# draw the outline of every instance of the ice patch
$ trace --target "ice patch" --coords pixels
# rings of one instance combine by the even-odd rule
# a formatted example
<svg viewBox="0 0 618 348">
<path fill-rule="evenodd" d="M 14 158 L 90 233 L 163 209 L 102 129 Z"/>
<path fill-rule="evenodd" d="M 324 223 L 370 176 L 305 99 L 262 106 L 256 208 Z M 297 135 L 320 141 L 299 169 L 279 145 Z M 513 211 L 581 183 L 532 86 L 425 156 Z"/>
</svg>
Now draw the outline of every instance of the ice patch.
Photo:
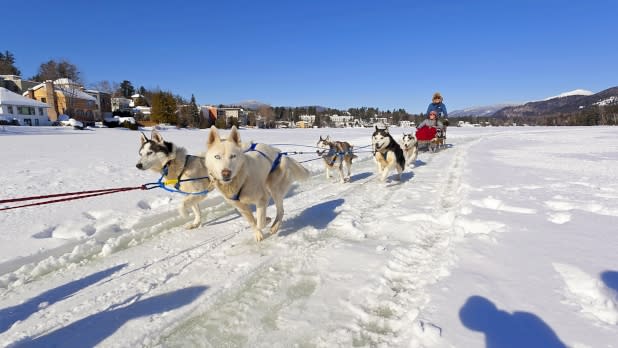
<svg viewBox="0 0 618 348">
<path fill-rule="evenodd" d="M 582 312 L 587 313 L 608 324 L 615 325 L 618 323 L 618 304 L 614 301 L 614 297 L 610 290 L 604 287 L 601 281 L 590 276 L 581 270 L 573 266 L 559 263 L 553 263 L 554 269 L 560 274 L 566 285 L 566 295 L 568 300 L 578 305 L 582 308 Z"/>
<path fill-rule="evenodd" d="M 505 204 L 500 200 L 490 196 L 480 200 L 474 200 L 470 202 L 472 205 L 483 208 L 515 213 L 528 214 L 535 214 L 536 210 L 532 209 L 510 206 Z"/>
<path fill-rule="evenodd" d="M 502 223 L 484 220 L 471 220 L 460 218 L 455 222 L 454 230 L 459 234 L 463 236 L 467 234 L 486 235 L 492 234 L 494 232 L 503 232 L 506 226 Z"/>
<path fill-rule="evenodd" d="M 549 221 L 556 224 L 563 224 L 570 221 L 571 219 L 571 215 L 567 213 L 549 213 L 548 220 Z"/>
</svg>

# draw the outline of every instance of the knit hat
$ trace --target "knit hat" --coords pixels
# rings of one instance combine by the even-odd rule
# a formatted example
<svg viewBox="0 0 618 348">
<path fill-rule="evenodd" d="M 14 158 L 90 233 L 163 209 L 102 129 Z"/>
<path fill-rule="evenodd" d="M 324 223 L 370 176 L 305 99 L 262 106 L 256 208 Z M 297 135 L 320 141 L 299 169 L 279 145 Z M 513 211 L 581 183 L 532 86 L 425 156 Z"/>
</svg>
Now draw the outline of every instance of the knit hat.
<svg viewBox="0 0 618 348">
<path fill-rule="evenodd" d="M 443 100 L 442 96 L 441 96 L 440 92 L 436 92 L 433 94 L 432 101 L 438 99 L 441 101 Z"/>
</svg>

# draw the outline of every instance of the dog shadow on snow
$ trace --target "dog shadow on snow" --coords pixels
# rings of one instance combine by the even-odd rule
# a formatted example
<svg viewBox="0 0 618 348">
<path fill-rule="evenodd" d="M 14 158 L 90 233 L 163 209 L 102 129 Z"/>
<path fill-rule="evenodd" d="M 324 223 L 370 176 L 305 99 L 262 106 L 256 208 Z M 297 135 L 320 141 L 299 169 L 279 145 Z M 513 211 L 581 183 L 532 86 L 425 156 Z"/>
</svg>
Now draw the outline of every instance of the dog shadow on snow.
<svg viewBox="0 0 618 348">
<path fill-rule="evenodd" d="M 511 347 L 526 347 L 530 348 L 543 347 L 567 347 L 559 338 L 553 330 L 540 318 L 532 313 L 520 311 L 516 311 L 511 313 L 498 309 L 495 304 L 486 298 L 481 296 L 471 296 L 467 300 L 463 307 L 459 310 L 459 316 L 462 323 L 465 327 L 471 330 L 480 332 L 485 335 L 485 346 L 488 348 Z"/>
<path fill-rule="evenodd" d="M 340 213 L 336 212 L 337 207 L 341 206 L 346 200 L 339 198 L 319 203 L 306 209 L 299 215 L 287 221 L 278 234 L 280 236 L 286 236 L 298 231 L 303 227 L 308 226 L 312 226 L 318 230 L 325 229 L 336 217 Z"/>
<path fill-rule="evenodd" d="M 179 308 L 192 302 L 200 296 L 208 287 L 202 286 L 194 286 L 139 300 L 125 306 L 103 310 L 44 335 L 34 338 L 27 338 L 21 341 L 17 342 L 16 346 L 35 347 L 94 347 L 110 336 L 131 319 L 167 312 Z M 125 303 L 133 300 L 129 298 Z"/>
<path fill-rule="evenodd" d="M 618 272 L 616 271 L 603 271 L 605 272 L 601 273 L 601 278 L 607 287 L 613 289 L 616 293 L 617 298 L 618 296 Z"/>
<path fill-rule="evenodd" d="M 23 321 L 41 309 L 41 305 L 49 306 L 55 303 L 70 297 L 81 290 L 90 286 L 110 276 L 116 272 L 127 266 L 127 264 L 122 264 L 90 275 L 44 292 L 20 304 L 10 307 L 0 309 L 0 333 L 7 331 L 13 324 L 19 321 Z"/>
</svg>

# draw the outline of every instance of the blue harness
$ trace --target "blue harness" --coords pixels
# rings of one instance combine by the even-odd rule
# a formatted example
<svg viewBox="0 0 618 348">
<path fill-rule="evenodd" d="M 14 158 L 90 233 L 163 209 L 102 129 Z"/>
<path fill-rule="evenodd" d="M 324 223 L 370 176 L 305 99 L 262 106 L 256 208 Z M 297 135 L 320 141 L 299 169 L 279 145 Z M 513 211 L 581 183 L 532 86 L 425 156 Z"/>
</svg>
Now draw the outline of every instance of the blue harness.
<svg viewBox="0 0 618 348">
<path fill-rule="evenodd" d="M 279 152 L 277 156 L 272 163 L 271 169 L 270 169 L 269 173 L 271 173 L 275 170 L 277 169 L 280 164 L 283 153 Z M 258 152 L 261 155 L 265 158 L 270 161 L 269 157 L 266 154 L 261 151 L 256 149 L 257 143 L 251 143 L 250 147 L 246 150 L 244 152 L 246 153 L 252 151 Z M 228 199 L 238 201 L 242 190 L 242 186 L 238 191 L 239 192 Z"/>
<path fill-rule="evenodd" d="M 185 179 L 181 179 L 186 167 L 186 165 L 191 155 L 186 155 L 185 164 L 178 177 L 178 179 L 168 179 L 162 180 L 168 175 L 169 169 L 169 162 L 162 168 L 161 175 L 157 182 L 158 186 L 169 192 L 179 193 L 188 195 L 192 194 L 193 195 L 207 194 L 209 192 L 208 189 L 198 192 L 185 192 L 180 190 L 180 186 L 182 182 L 185 182 L 199 180 L 207 179 L 210 177 L 206 176 L 202 177 Z M 168 188 L 167 185 L 173 185 L 174 189 Z"/>
</svg>

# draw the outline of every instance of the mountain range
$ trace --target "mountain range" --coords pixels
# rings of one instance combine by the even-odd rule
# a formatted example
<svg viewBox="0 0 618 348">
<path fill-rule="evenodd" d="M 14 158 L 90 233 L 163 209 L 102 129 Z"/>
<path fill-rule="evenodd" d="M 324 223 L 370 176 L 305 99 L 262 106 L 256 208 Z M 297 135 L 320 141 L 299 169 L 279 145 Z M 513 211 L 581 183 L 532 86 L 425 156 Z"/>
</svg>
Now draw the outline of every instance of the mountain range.
<svg viewBox="0 0 618 348">
<path fill-rule="evenodd" d="M 592 105 L 596 102 L 615 94 L 611 91 L 615 88 L 611 88 L 596 94 L 584 89 L 577 89 L 546 98 L 542 100 L 521 103 L 499 104 L 473 107 L 449 112 L 449 117 L 463 117 L 467 116 L 488 117 L 508 117 L 531 116 L 536 116 L 548 113 L 559 112 L 569 112 L 576 111 L 584 107 Z"/>
<path fill-rule="evenodd" d="M 618 87 L 613 87 L 597 93 L 591 94 L 586 93 L 582 94 L 572 94 L 567 93 L 553 98 L 540 101 L 529 102 L 521 105 L 509 106 L 500 109 L 491 115 L 491 117 L 498 118 L 531 117 L 542 116 L 552 114 L 566 114 L 580 111 L 580 110 L 592 107 L 606 105 L 618 105 Z M 586 92 L 585 90 L 579 90 Z"/>
<path fill-rule="evenodd" d="M 517 104 L 498 104 L 482 106 L 477 106 L 449 112 L 449 117 L 462 117 L 469 116 L 501 118 L 532 117 L 554 114 L 566 114 L 576 112 L 589 107 L 608 105 L 618 105 L 618 86 L 609 88 L 600 92 L 596 93 L 583 89 L 578 89 L 562 93 L 558 95 L 541 100 Z M 256 110 L 263 106 L 269 106 L 271 105 L 255 100 L 247 100 L 232 104 L 248 109 Z M 322 107 L 318 107 L 318 112 L 327 108 Z"/>
</svg>

